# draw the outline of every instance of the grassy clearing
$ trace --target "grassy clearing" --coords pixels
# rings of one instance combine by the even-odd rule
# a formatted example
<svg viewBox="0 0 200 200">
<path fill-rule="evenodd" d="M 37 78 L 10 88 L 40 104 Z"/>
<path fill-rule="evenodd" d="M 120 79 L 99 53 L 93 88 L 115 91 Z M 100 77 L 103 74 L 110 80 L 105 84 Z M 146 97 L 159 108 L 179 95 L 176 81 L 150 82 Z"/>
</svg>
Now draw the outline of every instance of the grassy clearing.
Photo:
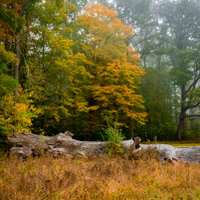
<svg viewBox="0 0 200 200">
<path fill-rule="evenodd" d="M 200 142 L 199 140 L 197 141 L 187 140 L 184 140 L 180 141 L 162 141 L 150 142 L 150 144 L 167 144 L 171 145 L 175 147 L 185 147 L 196 146 L 200 146 Z M 143 142 L 145 143 L 141 143 L 144 144 L 149 144 L 149 142 Z"/>
<path fill-rule="evenodd" d="M 2 156 L 0 159 L 0 199 L 19 200 L 17 199 L 30 200 L 43 200 L 47 199 L 58 200 L 84 199 L 89 200 L 108 200 L 119 200 L 163 199 L 200 199 L 200 164 L 188 164 L 180 163 L 172 164 L 168 163 L 162 164 L 160 163 L 156 152 L 146 151 L 124 157 L 118 157 L 110 158 L 102 156 L 89 156 L 85 158 L 64 158 L 55 159 L 48 155 L 38 158 L 30 158 L 25 161 L 20 161 L 13 157 Z"/>
<path fill-rule="evenodd" d="M 175 147 L 187 147 L 196 146 L 200 146 L 200 143 L 167 143 L 170 144 Z"/>
</svg>

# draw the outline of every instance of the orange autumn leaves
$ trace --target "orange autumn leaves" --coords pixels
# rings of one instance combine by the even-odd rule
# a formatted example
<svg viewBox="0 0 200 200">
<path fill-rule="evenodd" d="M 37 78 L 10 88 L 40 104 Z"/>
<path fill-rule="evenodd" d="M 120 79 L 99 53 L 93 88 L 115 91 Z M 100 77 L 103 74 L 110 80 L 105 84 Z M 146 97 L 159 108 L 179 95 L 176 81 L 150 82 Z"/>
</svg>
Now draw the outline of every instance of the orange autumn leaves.
<svg viewBox="0 0 200 200">
<path fill-rule="evenodd" d="M 20 15 L 20 13 L 22 9 L 21 5 L 26 1 L 24 0 L 17 0 L 19 1 L 13 0 L 0 0 L 0 10 L 1 14 L 0 19 L 0 24 L 1 28 L 0 33 L 0 37 L 4 39 L 14 39 L 15 35 L 21 31 L 25 23 L 25 19 Z"/>
<path fill-rule="evenodd" d="M 116 12 L 112 9 L 111 11 L 109 8 L 98 3 L 92 3 L 89 7 L 85 8 L 82 15 L 78 17 L 78 24 L 81 28 L 81 32 L 86 38 L 85 42 L 81 43 L 83 49 L 87 58 L 92 64 L 85 68 L 91 73 L 91 78 L 88 86 L 89 90 L 88 94 L 90 95 L 89 100 L 92 97 L 97 106 L 96 109 L 101 112 L 101 116 L 104 116 L 104 121 L 108 115 L 113 115 L 113 120 L 117 116 L 119 121 L 122 120 L 120 123 L 124 125 L 126 124 L 127 120 L 134 120 L 143 124 L 145 120 L 146 114 L 144 111 L 143 101 L 142 96 L 136 93 L 141 78 L 145 71 L 138 67 L 139 63 L 139 56 L 135 50 L 127 46 L 126 41 L 129 36 L 133 35 L 133 27 L 127 25 L 123 25 L 121 21 L 117 17 Z"/>
<path fill-rule="evenodd" d="M 87 39 L 86 45 L 85 42 L 83 45 L 85 49 L 90 51 L 94 58 L 99 57 L 103 57 L 109 59 L 118 58 L 116 59 L 121 59 L 125 58 L 128 50 L 127 46 L 124 40 L 129 36 L 133 35 L 133 27 L 127 25 L 123 25 L 121 21 L 117 18 L 116 13 L 113 9 L 111 10 L 107 7 L 100 4 L 96 4 L 92 3 L 89 7 L 84 9 L 83 13 L 78 19 L 78 24 L 81 28 Z"/>
<path fill-rule="evenodd" d="M 25 127 L 28 131 L 32 123 L 31 119 L 35 117 L 36 117 L 36 111 L 32 104 L 31 106 L 30 103 L 24 102 L 21 100 L 25 97 L 21 95 L 20 98 L 21 98 L 20 102 L 16 103 L 16 97 L 15 97 L 11 95 L 6 95 L 8 96 L 4 96 L 0 102 L 2 109 L 0 113 L 0 128 L 4 127 L 2 128 L 3 131 L 7 136 L 11 136 L 13 132 L 17 133 L 21 133 Z"/>
<path fill-rule="evenodd" d="M 77 130 L 77 123 L 84 134 L 91 130 L 92 133 L 98 132 L 101 128 L 105 127 L 107 118 L 111 125 L 116 119 L 122 125 L 127 127 L 133 120 L 143 125 L 146 115 L 144 109 L 142 96 L 137 93 L 137 89 L 140 83 L 141 78 L 145 72 L 143 69 L 139 68 L 139 57 L 135 49 L 127 46 L 127 39 L 134 34 L 133 27 L 128 25 L 124 25 L 117 17 L 117 13 L 109 8 L 98 3 L 92 3 L 79 14 L 74 22 L 73 26 L 65 25 L 65 18 L 58 18 L 60 10 L 54 8 L 55 5 L 48 2 L 46 12 L 53 11 L 50 16 L 54 16 L 55 23 L 45 18 L 46 28 L 41 23 L 41 27 L 31 27 L 32 35 L 38 35 L 29 43 L 34 47 L 29 53 L 33 55 L 39 55 L 42 59 L 35 56 L 31 63 L 35 66 L 32 71 L 32 76 L 39 74 L 39 78 L 44 79 L 43 84 L 32 87 L 32 92 L 35 92 L 33 99 L 34 103 L 40 100 L 42 103 L 37 105 L 41 111 L 41 115 L 48 116 L 43 129 L 49 125 L 54 126 L 63 126 Z M 19 132 L 23 127 L 27 128 L 31 126 L 31 119 L 35 118 L 37 113 L 31 105 L 33 102 L 27 102 L 23 100 L 25 97 L 16 102 L 10 91 L 1 101 L 3 108 L 0 114 L 0 127 L 5 127 L 7 134 L 13 130 Z M 39 49 L 47 45 L 46 51 L 44 55 L 40 55 Z M 10 35 L 16 34 L 13 28 L 14 32 L 10 31 Z M 40 12 L 38 19 L 44 15 Z M 16 19 L 20 18 L 16 12 Z M 38 92 L 37 88 L 45 92 Z M 4 23 L 5 27 L 11 25 Z M 53 29 L 48 29 L 48 25 Z M 44 42 L 44 46 L 40 44 Z M 44 67 L 44 71 L 40 67 Z"/>
</svg>

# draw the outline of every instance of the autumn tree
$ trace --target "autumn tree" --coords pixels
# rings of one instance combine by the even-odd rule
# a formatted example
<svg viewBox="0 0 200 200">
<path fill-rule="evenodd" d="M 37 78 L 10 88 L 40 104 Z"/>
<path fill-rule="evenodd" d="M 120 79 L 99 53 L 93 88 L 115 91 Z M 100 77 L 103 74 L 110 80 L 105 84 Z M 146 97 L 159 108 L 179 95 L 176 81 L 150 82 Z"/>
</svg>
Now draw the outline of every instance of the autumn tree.
<svg viewBox="0 0 200 200">
<path fill-rule="evenodd" d="M 26 22 L 25 13 L 30 6 L 34 4 L 38 0 L 22 0 L 15 2 L 17 1 L 11 0 L 7 1 L 1 0 L 1 4 L 0 7 L 1 11 L 0 22 L 2 25 L 1 34 L 1 38 L 5 44 L 6 50 L 10 50 L 14 52 L 16 54 L 16 58 L 20 61 L 22 56 L 21 53 L 20 49 L 21 35 L 22 32 Z M 15 64 L 14 69 L 14 77 L 19 83 L 20 66 L 20 62 L 19 62 Z M 18 92 L 18 88 L 16 88 L 16 95 Z"/>
<path fill-rule="evenodd" d="M 144 72 L 145 71 L 138 67 L 139 63 L 139 56 L 135 50 L 127 46 L 126 39 L 134 33 L 133 26 L 123 25 L 120 19 L 117 18 L 117 14 L 114 10 L 102 5 L 98 3 L 92 3 L 89 7 L 85 8 L 82 15 L 78 19 L 81 33 L 83 37 L 81 44 L 82 50 L 89 61 L 85 65 L 86 71 L 90 73 L 90 80 L 86 88 L 88 93 L 85 97 L 87 100 L 88 106 L 92 108 L 86 115 L 88 120 L 87 133 L 91 130 L 98 130 L 104 125 L 106 120 L 113 124 L 117 120 L 121 125 L 129 127 L 132 123 L 133 120 L 143 124 L 146 116 L 144 109 L 142 95 L 136 93 L 140 79 Z"/>
<path fill-rule="evenodd" d="M 30 94 L 26 94 L 20 86 L 19 81 L 19 68 L 21 60 L 20 49 L 20 35 L 23 31 L 25 23 L 24 13 L 28 8 L 34 1 L 15 1 L 11 0 L 7 1 L 2 0 L 0 6 L 0 13 L 1 11 L 0 20 L 1 27 L 0 32 L 0 37 L 1 43 L 0 50 L 1 78 L 0 86 L 1 88 L 1 107 L 0 111 L 1 125 L 1 130 L 4 134 L 8 135 L 12 135 L 13 132 L 21 132 L 25 128 L 29 129 L 32 124 L 31 119 L 36 116 L 33 106 L 31 105 Z"/>
<path fill-rule="evenodd" d="M 2 108 L 0 116 L 2 120 L 1 127 L 11 132 L 14 131 L 18 132 L 23 128 L 28 128 L 32 125 L 32 120 L 40 110 L 38 118 L 33 121 L 33 131 L 37 133 L 43 131 L 50 135 L 60 131 L 69 130 L 80 136 L 82 133 L 84 139 L 91 139 L 93 135 L 98 134 L 101 129 L 106 126 L 107 121 L 111 125 L 117 121 L 121 126 L 131 129 L 135 123 L 144 124 L 146 115 L 144 109 L 142 96 L 137 93 L 138 86 L 141 78 L 145 72 L 138 67 L 139 63 L 139 57 L 136 50 L 127 46 L 127 39 L 133 35 L 133 26 L 124 25 L 118 18 L 115 11 L 99 4 L 91 4 L 82 11 L 80 13 L 77 8 L 82 8 L 86 2 L 85 0 L 79 1 L 50 0 L 45 2 L 41 1 L 31 0 L 13 1 L 2 1 L 1 8 L 0 22 L 2 26 L 1 31 L 1 40 L 3 44 L 1 51 L 4 58 L 0 61 L 5 67 L 2 72 L 3 78 L 9 77 L 8 82 L 4 81 L 0 82 L 1 86 L 5 89 L 6 93 L 2 96 Z M 15 97 L 13 94 L 13 88 L 17 88 Z M 9 82 L 13 86 L 8 90 Z M 12 15 L 12 20 L 6 19 Z M 35 110 L 32 104 L 39 109 Z"/>
<path fill-rule="evenodd" d="M 18 82 L 11 76 L 7 74 L 8 69 L 7 66 L 9 64 L 14 65 L 19 62 L 18 60 L 13 53 L 5 50 L 4 45 L 0 45 L 0 64 L 1 68 L 0 73 L 0 124 L 0 135 L 4 134 L 8 136 L 8 135 L 11 136 L 13 132 L 20 133 L 25 127 L 28 131 L 32 124 L 31 118 L 36 117 L 37 112 L 31 104 L 31 101 L 19 86 Z M 17 86 L 19 89 L 19 94 L 16 96 L 13 95 L 16 89 Z"/>
<path fill-rule="evenodd" d="M 31 77 L 29 80 L 30 84 L 29 89 L 33 92 L 33 96 L 35 104 L 41 111 L 39 118 L 34 120 L 34 132 L 38 133 L 44 130 L 46 134 L 53 134 L 60 131 L 71 130 L 70 122 L 72 123 L 70 118 L 73 114 L 75 105 L 82 106 L 80 94 L 78 93 L 80 84 L 77 83 L 78 81 L 82 83 L 81 80 L 86 78 L 85 77 L 84 67 L 82 65 L 82 60 L 86 60 L 85 56 L 74 50 L 75 46 L 74 38 L 75 26 L 71 18 L 78 10 L 75 5 L 71 4 L 70 2 L 60 1 L 60 4 L 56 1 L 47 1 L 36 6 L 33 16 L 33 21 L 30 27 L 32 34 L 30 38 L 29 52 L 29 61 Z M 75 81 L 77 85 L 73 85 Z"/>
</svg>

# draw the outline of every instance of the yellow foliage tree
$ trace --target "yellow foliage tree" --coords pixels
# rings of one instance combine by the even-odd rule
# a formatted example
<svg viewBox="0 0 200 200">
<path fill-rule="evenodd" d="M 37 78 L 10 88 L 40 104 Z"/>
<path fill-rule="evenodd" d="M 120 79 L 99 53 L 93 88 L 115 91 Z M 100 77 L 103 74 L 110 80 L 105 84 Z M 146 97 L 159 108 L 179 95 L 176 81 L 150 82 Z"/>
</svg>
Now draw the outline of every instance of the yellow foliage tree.
<svg viewBox="0 0 200 200">
<path fill-rule="evenodd" d="M 139 57 L 135 49 L 128 47 L 126 43 L 127 38 L 135 33 L 132 26 L 125 25 L 117 18 L 117 14 L 114 10 L 102 5 L 98 3 L 92 3 L 89 7 L 85 8 L 82 15 L 78 17 L 78 24 L 80 27 L 80 32 L 83 36 L 83 40 L 81 42 L 81 46 L 84 53 L 90 63 L 85 64 L 86 71 L 90 73 L 90 79 L 87 86 L 87 97 L 88 106 L 95 106 L 95 110 L 88 112 L 87 117 L 89 129 L 95 130 L 102 126 L 102 120 L 107 120 L 111 123 L 117 119 L 120 124 L 124 126 L 129 126 L 134 121 L 144 125 L 146 114 L 144 111 L 143 100 L 142 96 L 136 93 L 141 78 L 145 71 L 139 67 Z"/>
<path fill-rule="evenodd" d="M 31 127 L 32 123 L 31 119 L 37 116 L 36 113 L 37 113 L 30 100 L 26 100 L 28 99 L 19 87 L 19 95 L 17 96 L 13 96 L 13 94 L 9 95 L 9 94 L 3 97 L 0 102 L 1 109 L 0 112 L 0 127 L 7 136 L 12 136 L 13 133 L 20 133 L 25 129 L 30 131 L 29 128 Z"/>
<path fill-rule="evenodd" d="M 11 136 L 13 132 L 17 133 L 22 132 L 25 127 L 28 131 L 28 129 L 32 124 L 31 119 L 36 116 L 37 111 L 34 108 L 31 104 L 32 103 L 28 96 L 23 93 L 22 89 L 19 89 L 19 94 L 15 96 L 14 95 L 15 90 L 19 85 L 16 80 L 12 77 L 6 74 L 7 70 L 7 64 L 15 65 L 18 61 L 15 56 L 12 52 L 6 51 L 3 45 L 0 45 L 0 67 L 1 65 L 0 74 L 0 136 L 2 133 L 8 136 Z"/>
</svg>

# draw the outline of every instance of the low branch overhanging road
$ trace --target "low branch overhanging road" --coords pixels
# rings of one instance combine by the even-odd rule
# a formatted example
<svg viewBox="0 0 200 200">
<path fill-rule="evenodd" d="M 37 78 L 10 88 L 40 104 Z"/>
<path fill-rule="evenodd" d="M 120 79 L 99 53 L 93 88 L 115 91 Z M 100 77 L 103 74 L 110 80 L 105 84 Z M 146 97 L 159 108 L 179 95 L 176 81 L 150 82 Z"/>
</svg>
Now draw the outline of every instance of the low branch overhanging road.
<svg viewBox="0 0 200 200">
<path fill-rule="evenodd" d="M 14 134 L 14 138 L 10 137 L 9 136 L 8 140 L 12 145 L 10 152 L 12 154 L 17 154 L 21 158 L 32 156 L 38 156 L 43 148 L 51 153 L 55 156 L 64 155 L 73 156 L 78 154 L 82 155 L 91 154 L 106 154 L 106 144 L 110 142 L 100 142 L 82 141 L 76 140 L 72 138 L 73 134 L 68 131 L 64 133 L 60 133 L 54 136 L 44 136 L 38 135 L 24 131 L 23 133 L 19 134 Z M 155 149 L 159 152 L 160 156 L 162 162 L 166 160 L 174 162 L 179 161 L 183 161 L 187 163 L 192 162 L 200 162 L 200 146 L 190 147 L 173 147 L 172 145 L 164 144 L 141 144 L 139 149 L 136 149 L 133 140 L 128 140 L 124 141 L 121 141 L 121 144 L 124 149 L 128 149 L 132 148 L 134 153 L 141 150 L 145 150 L 149 148 Z"/>
</svg>

